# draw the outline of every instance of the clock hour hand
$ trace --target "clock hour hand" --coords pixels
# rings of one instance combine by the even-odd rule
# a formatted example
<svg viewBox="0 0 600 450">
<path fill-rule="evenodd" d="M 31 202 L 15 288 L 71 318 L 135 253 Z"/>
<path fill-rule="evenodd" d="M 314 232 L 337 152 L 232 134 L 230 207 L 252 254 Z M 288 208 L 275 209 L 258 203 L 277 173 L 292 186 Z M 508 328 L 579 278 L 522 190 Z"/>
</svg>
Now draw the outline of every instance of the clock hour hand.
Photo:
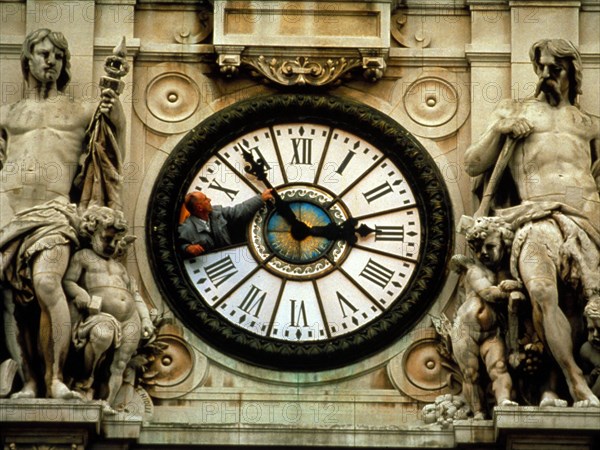
<svg viewBox="0 0 600 450">
<path fill-rule="evenodd" d="M 312 236 L 323 237 L 332 240 L 343 240 L 353 246 L 357 241 L 356 233 L 362 237 L 365 237 L 371 233 L 375 232 L 375 230 L 364 224 L 357 227 L 358 223 L 357 219 L 351 217 L 340 224 L 330 223 L 324 226 L 319 226 L 309 227 L 309 235 Z"/>
</svg>

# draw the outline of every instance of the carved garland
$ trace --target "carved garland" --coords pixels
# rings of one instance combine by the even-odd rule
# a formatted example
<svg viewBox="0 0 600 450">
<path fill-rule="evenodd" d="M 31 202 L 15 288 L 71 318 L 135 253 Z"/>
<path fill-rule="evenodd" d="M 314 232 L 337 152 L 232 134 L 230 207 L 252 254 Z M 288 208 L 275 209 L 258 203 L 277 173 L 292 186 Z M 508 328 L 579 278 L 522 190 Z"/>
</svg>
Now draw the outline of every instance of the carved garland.
<svg viewBox="0 0 600 450">
<path fill-rule="evenodd" d="M 332 96 L 286 94 L 256 98 L 238 103 L 210 117 L 192 130 L 174 149 L 157 177 L 149 205 L 147 227 L 147 239 L 153 270 L 163 296 L 183 322 L 222 351 L 235 354 L 255 363 L 299 370 L 311 370 L 342 365 L 365 357 L 408 332 L 413 324 L 424 314 L 435 299 L 444 280 L 448 256 L 452 247 L 453 237 L 450 199 L 442 178 L 430 156 L 402 127 L 388 117 L 369 107 Z M 210 156 L 212 150 L 256 126 L 263 126 L 283 120 L 296 120 L 307 117 L 348 127 L 379 148 L 388 149 L 388 154 L 404 171 L 419 197 L 425 238 L 424 254 L 410 288 L 378 321 L 362 328 L 353 334 L 319 343 L 293 343 L 268 339 L 251 334 L 224 321 L 206 305 L 188 285 L 182 261 L 177 253 L 175 240 L 178 214 L 185 188 L 198 167 Z"/>
</svg>

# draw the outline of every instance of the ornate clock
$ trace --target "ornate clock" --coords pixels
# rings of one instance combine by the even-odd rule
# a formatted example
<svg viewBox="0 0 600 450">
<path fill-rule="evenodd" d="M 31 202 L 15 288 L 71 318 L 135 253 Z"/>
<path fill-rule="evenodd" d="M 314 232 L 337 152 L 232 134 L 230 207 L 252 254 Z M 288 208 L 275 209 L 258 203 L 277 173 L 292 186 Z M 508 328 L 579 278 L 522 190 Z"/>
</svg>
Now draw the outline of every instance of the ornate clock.
<svg viewBox="0 0 600 450">
<path fill-rule="evenodd" d="M 336 367 L 370 355 L 406 333 L 433 303 L 445 276 L 445 267 L 452 243 L 451 204 L 441 176 L 427 152 L 397 122 L 366 106 L 329 96 L 285 94 L 268 96 L 238 103 L 214 115 L 193 129 L 174 149 L 157 178 L 149 206 L 148 237 L 153 269 L 163 296 L 186 325 L 223 352 L 252 363 L 281 369 L 312 370 Z M 247 237 L 242 243 L 191 258 L 184 257 L 177 242 L 177 228 L 184 195 L 197 189 L 207 194 L 215 205 L 233 205 L 262 192 L 267 184 L 275 187 L 279 196 L 275 204 L 263 207 L 242 231 Z"/>
</svg>

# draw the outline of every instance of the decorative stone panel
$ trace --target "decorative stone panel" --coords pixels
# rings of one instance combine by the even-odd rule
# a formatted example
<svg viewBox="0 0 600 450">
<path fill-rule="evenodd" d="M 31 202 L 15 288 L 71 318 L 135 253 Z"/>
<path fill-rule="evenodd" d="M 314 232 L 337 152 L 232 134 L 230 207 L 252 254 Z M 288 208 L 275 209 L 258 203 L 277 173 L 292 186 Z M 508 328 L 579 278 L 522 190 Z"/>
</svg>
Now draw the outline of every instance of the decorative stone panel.
<svg viewBox="0 0 600 450">
<path fill-rule="evenodd" d="M 366 78 L 373 81 L 382 78 L 390 42 L 390 1 L 342 2 L 292 1 L 285 2 L 273 1 L 254 2 L 224 1 L 216 0 L 214 4 L 214 43 L 222 73 L 228 76 L 236 74 L 242 65 L 250 66 L 255 74 L 282 85 L 324 85 L 338 81 L 342 75 L 355 68 L 362 68 Z"/>
</svg>

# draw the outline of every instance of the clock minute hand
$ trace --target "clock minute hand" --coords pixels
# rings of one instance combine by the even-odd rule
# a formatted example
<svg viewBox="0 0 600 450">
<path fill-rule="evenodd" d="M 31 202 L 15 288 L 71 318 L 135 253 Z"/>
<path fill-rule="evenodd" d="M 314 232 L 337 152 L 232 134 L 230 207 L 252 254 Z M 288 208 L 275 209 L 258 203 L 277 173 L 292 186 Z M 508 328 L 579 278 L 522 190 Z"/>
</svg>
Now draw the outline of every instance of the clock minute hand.
<svg viewBox="0 0 600 450">
<path fill-rule="evenodd" d="M 254 176 L 263 183 L 266 187 L 272 191 L 274 199 L 274 207 L 279 213 L 288 223 L 292 229 L 292 236 L 298 240 L 301 240 L 308 236 L 310 227 L 298 219 L 292 210 L 288 202 L 282 199 L 280 195 L 267 178 L 266 164 L 261 157 L 257 161 L 250 152 L 242 148 L 241 150 L 244 159 L 247 163 L 244 170 L 248 173 Z"/>
</svg>

